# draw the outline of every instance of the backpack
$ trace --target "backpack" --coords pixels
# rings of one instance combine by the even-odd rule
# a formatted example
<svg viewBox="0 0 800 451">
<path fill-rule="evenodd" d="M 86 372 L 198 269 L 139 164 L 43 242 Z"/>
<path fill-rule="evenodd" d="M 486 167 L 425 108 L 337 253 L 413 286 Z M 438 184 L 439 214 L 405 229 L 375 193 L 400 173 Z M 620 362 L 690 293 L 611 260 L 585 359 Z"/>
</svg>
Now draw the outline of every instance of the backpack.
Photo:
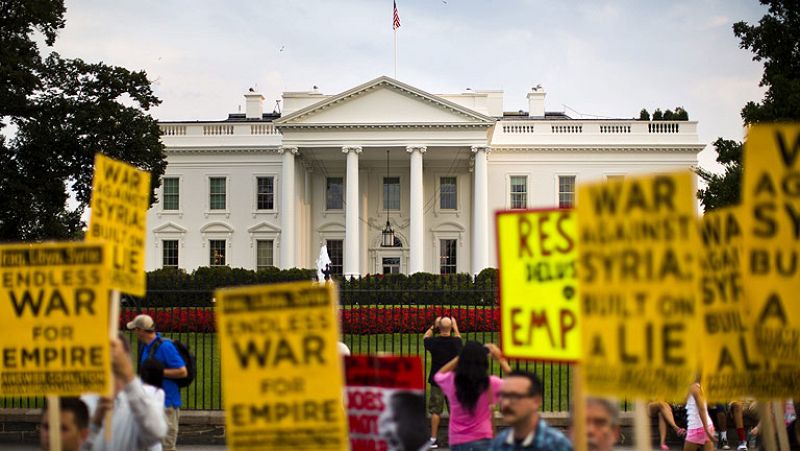
<svg viewBox="0 0 800 451">
<path fill-rule="evenodd" d="M 163 341 L 168 341 L 172 343 L 185 363 L 186 368 L 188 373 L 186 377 L 178 379 L 171 379 L 177 386 L 181 388 L 189 386 L 192 383 L 196 376 L 196 357 L 189 349 L 187 345 L 178 340 L 174 340 L 166 338 L 159 337 L 148 352 L 148 359 L 154 359 L 155 353 Z"/>
</svg>

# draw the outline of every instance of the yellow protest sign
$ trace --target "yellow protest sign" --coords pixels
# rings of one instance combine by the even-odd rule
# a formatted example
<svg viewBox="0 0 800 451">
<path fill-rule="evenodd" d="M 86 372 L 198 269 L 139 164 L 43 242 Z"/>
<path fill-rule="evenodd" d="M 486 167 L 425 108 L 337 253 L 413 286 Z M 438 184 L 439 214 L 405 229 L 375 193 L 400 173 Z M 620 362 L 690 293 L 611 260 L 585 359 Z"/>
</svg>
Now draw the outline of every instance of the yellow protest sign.
<svg viewBox="0 0 800 451">
<path fill-rule="evenodd" d="M 688 384 L 692 381 L 698 367 L 697 338 L 699 334 L 696 292 L 698 237 L 695 219 L 695 200 L 694 175 L 688 172 L 629 178 L 625 180 L 579 186 L 577 201 L 580 299 L 586 389 L 591 394 L 685 399 Z"/>
<path fill-rule="evenodd" d="M 144 269 L 146 230 L 146 217 L 149 206 L 150 186 L 150 173 L 136 168 L 131 165 L 112 159 L 101 154 L 95 154 L 95 168 L 90 206 L 91 214 L 86 237 L 87 241 L 105 240 L 112 244 L 110 285 L 114 289 L 137 296 L 144 296 L 146 289 L 146 282 Z"/>
<path fill-rule="evenodd" d="M 501 315 L 501 341 L 504 354 L 509 357 L 523 359 L 578 361 L 581 356 L 581 345 L 576 273 L 576 222 L 574 212 L 565 210 L 541 210 L 537 211 L 513 211 L 499 212 L 496 217 Z"/>
<path fill-rule="evenodd" d="M 111 387 L 107 275 L 106 263 L 110 250 L 105 243 L 48 243 L 32 245 L 21 244 L 0 246 L 0 278 L 2 285 L 0 296 L 0 313 L 3 329 L 0 339 L 1 358 L 0 363 L 0 394 L 10 396 L 34 396 L 45 395 L 76 396 L 85 392 L 108 393 Z"/>
<path fill-rule="evenodd" d="M 750 311 L 756 345 L 763 354 L 778 362 L 800 366 L 800 302 L 796 299 L 800 288 L 800 124 L 760 124 L 750 127 L 744 149 L 744 168 L 742 196 L 745 213 L 743 220 L 745 257 L 745 287 L 746 301 Z"/>
<path fill-rule="evenodd" d="M 800 380 L 797 376 L 797 371 L 770 364 L 758 350 L 751 329 L 752 315 L 745 306 L 742 248 L 743 232 L 741 224 L 745 210 L 742 206 L 722 208 L 706 213 L 702 219 L 700 233 L 704 247 L 704 253 L 701 259 L 702 275 L 700 282 L 702 315 L 701 326 L 703 332 L 702 343 L 702 370 L 704 392 L 710 401 L 723 402 L 751 396 L 765 399 L 785 396 L 790 397 L 800 392 Z"/>
<path fill-rule="evenodd" d="M 217 327 L 221 352 L 221 366 L 226 425 L 227 446 L 232 450 L 347 449 L 348 444 L 346 416 L 343 397 L 344 378 L 341 358 L 337 351 L 338 323 L 335 311 L 337 297 L 334 284 L 292 283 L 234 288 L 217 290 Z"/>
</svg>

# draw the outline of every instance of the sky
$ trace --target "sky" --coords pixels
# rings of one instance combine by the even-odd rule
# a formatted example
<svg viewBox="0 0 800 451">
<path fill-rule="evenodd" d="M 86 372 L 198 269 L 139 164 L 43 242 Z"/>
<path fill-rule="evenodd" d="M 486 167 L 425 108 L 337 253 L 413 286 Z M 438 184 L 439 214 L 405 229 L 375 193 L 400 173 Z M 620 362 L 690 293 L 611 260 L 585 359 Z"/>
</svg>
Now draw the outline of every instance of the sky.
<svg viewBox="0 0 800 451">
<path fill-rule="evenodd" d="M 546 92 L 546 111 L 564 111 L 572 117 L 637 117 L 641 108 L 669 110 L 681 105 L 699 125 L 700 141 L 708 146 L 700 155 L 700 167 L 719 171 L 711 143 L 718 137 L 741 140 L 743 132 L 740 110 L 747 101 L 760 101 L 764 91 L 758 85 L 763 69 L 749 51 L 740 48 L 731 26 L 740 19 L 755 24 L 767 11 L 755 0 L 587 1 L 503 0 L 396 0 L 402 26 L 397 31 L 397 79 L 431 93 L 457 93 L 468 89 L 500 89 L 505 91 L 504 111 L 528 110 L 526 92 L 540 83 Z M 159 120 L 219 120 L 245 106 L 243 95 L 251 86 L 266 96 L 265 110 L 270 111 L 283 91 L 308 91 L 315 85 L 325 94 L 336 94 L 382 75 L 395 76 L 391 0 L 294 0 L 272 1 L 142 0 L 138 1 L 66 0 L 66 24 L 53 48 L 64 56 L 146 71 L 162 104 L 150 112 Z"/>
</svg>

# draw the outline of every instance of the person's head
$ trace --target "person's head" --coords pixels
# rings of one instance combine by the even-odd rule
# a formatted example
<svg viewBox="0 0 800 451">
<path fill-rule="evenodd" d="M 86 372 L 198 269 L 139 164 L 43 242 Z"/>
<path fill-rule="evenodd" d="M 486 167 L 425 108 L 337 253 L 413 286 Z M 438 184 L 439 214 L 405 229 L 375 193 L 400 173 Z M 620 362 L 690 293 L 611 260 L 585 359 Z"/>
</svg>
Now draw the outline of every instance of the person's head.
<svg viewBox="0 0 800 451">
<path fill-rule="evenodd" d="M 473 412 L 479 398 L 481 394 L 487 390 L 489 385 L 488 368 L 488 350 L 480 343 L 473 341 L 468 341 L 464 346 L 459 356 L 458 364 L 455 369 L 455 375 L 454 379 L 456 391 L 456 396 L 460 404 L 465 407 L 468 411 Z"/>
<path fill-rule="evenodd" d="M 616 404 L 608 399 L 589 397 L 586 404 L 587 438 L 588 448 L 593 451 L 604 451 L 611 450 L 618 440 L 620 435 L 619 418 L 619 410 Z"/>
<path fill-rule="evenodd" d="M 154 339 L 156 334 L 155 331 L 155 324 L 152 318 L 149 315 L 141 314 L 136 316 L 133 320 L 127 323 L 127 329 L 132 330 L 139 340 L 144 343 L 148 343 Z"/>
<path fill-rule="evenodd" d="M 522 427 L 530 424 L 538 419 L 538 413 L 542 403 L 542 384 L 538 377 L 533 373 L 522 371 L 512 371 L 504 376 L 501 388 L 497 394 L 500 405 L 500 411 L 505 422 L 512 427 Z"/>
<path fill-rule="evenodd" d="M 425 416 L 425 402 L 423 394 L 409 391 L 396 391 L 389 398 L 387 407 L 380 416 L 378 420 L 378 434 L 387 442 L 389 451 L 415 451 L 419 449 L 428 441 L 428 437 Z"/>
<path fill-rule="evenodd" d="M 155 359 L 146 359 L 142 364 L 140 368 L 140 376 L 143 383 L 156 387 L 162 388 L 164 376 L 164 365 L 159 361 Z"/>
<path fill-rule="evenodd" d="M 89 413 L 86 404 L 78 398 L 72 397 L 62 397 L 59 402 L 62 451 L 78 451 L 88 436 L 89 432 Z M 50 445 L 49 428 L 48 407 L 46 401 L 42 413 L 40 433 L 40 441 L 42 450 L 49 451 Z"/>
<path fill-rule="evenodd" d="M 452 329 L 452 319 L 450 318 L 445 316 L 440 319 L 438 329 L 439 327 L 439 333 L 443 335 L 448 335 L 451 333 Z"/>
</svg>

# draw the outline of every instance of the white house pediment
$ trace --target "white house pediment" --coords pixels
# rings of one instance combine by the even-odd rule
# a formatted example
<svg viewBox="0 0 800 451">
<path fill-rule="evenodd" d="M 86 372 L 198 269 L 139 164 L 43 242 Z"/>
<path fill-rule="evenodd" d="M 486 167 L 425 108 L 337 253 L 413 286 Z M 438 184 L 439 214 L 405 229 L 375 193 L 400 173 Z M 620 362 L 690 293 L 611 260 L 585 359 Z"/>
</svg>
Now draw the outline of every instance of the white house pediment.
<svg viewBox="0 0 800 451">
<path fill-rule="evenodd" d="M 345 228 L 345 224 L 334 222 L 329 222 L 320 226 L 317 230 L 320 233 L 344 232 Z"/>
<path fill-rule="evenodd" d="M 247 228 L 248 232 L 252 234 L 263 233 L 280 233 L 281 229 L 267 222 L 262 222 Z"/>
<path fill-rule="evenodd" d="M 205 234 L 214 233 L 221 233 L 230 234 L 234 232 L 234 229 L 228 224 L 223 222 L 215 221 L 206 224 L 200 228 L 200 232 Z"/>
<path fill-rule="evenodd" d="M 157 234 L 184 234 L 189 230 L 175 223 L 170 221 L 159 226 L 153 229 L 153 232 Z"/>
<path fill-rule="evenodd" d="M 435 226 L 430 229 L 430 231 L 435 233 L 448 232 L 465 232 L 465 228 L 460 224 L 453 222 L 445 222 Z"/>
<path fill-rule="evenodd" d="M 297 126 L 355 126 L 376 125 L 399 126 L 432 124 L 490 126 L 496 121 L 492 118 L 439 97 L 384 76 L 340 94 L 329 98 L 292 113 L 276 121 L 278 128 L 291 128 Z"/>
</svg>

